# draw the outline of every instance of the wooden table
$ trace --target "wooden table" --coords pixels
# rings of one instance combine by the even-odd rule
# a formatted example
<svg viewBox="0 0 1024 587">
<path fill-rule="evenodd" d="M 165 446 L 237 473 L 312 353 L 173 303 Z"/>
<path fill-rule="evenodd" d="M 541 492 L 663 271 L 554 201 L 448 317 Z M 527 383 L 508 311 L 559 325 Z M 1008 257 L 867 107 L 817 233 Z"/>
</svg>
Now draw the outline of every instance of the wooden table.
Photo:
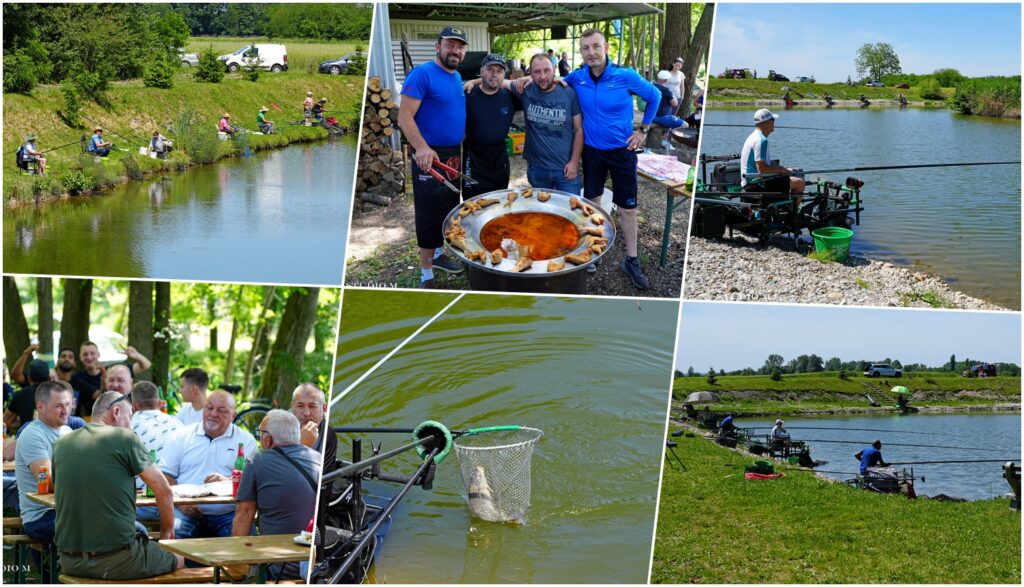
<svg viewBox="0 0 1024 587">
<path fill-rule="evenodd" d="M 667 252 L 669 245 L 669 239 L 672 222 L 672 216 L 675 210 L 681 205 L 689 202 L 693 195 L 691 189 L 687 190 L 684 182 L 658 179 L 638 169 L 638 175 L 648 181 L 659 184 L 666 187 L 666 211 L 660 255 L 660 266 L 663 267 L 667 264 Z M 678 202 L 676 198 L 682 198 Z"/>
<path fill-rule="evenodd" d="M 3 461 L 3 472 L 7 473 L 10 472 L 15 472 L 15 461 Z"/>
<path fill-rule="evenodd" d="M 268 565 L 307 561 L 309 559 L 311 547 L 297 544 L 293 541 L 295 535 L 291 534 L 254 536 L 182 539 L 159 541 L 160 546 L 171 552 L 205 565 L 214 567 L 214 583 L 219 583 L 221 568 L 230 565 L 258 565 L 257 583 L 262 584 L 266 583 Z"/>
<path fill-rule="evenodd" d="M 230 496 L 210 496 L 190 498 L 174 497 L 174 506 L 189 505 L 214 505 L 235 504 L 234 498 Z M 51 508 L 55 508 L 55 494 L 51 493 L 41 495 L 37 493 L 28 493 L 27 497 L 31 500 Z M 155 497 L 147 497 L 142 493 L 138 493 L 136 497 L 136 507 L 156 506 L 157 504 Z"/>
</svg>

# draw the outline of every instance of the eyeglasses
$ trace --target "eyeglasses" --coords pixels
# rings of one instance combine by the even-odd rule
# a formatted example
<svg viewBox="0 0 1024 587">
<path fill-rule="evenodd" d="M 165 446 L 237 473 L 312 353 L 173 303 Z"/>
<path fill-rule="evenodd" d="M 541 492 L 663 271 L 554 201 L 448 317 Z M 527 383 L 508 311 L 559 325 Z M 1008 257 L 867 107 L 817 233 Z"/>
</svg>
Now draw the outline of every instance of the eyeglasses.
<svg viewBox="0 0 1024 587">
<path fill-rule="evenodd" d="M 109 404 L 108 408 L 111 408 L 119 402 L 124 401 L 131 403 L 130 402 L 130 396 L 128 395 L 124 395 L 124 394 L 119 397 Z"/>
<path fill-rule="evenodd" d="M 272 435 L 269 431 L 261 429 L 257 429 L 255 432 L 255 439 L 260 441 L 263 435 L 272 436 Z"/>
</svg>

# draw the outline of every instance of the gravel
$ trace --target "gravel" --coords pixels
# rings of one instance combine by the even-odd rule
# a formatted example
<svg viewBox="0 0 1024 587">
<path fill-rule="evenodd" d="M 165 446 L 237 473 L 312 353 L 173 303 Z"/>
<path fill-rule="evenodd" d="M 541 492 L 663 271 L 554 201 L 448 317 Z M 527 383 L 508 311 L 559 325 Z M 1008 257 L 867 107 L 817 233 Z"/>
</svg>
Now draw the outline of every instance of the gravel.
<svg viewBox="0 0 1024 587">
<path fill-rule="evenodd" d="M 853 256 L 843 263 L 824 263 L 798 252 L 790 239 L 774 239 L 764 248 L 744 237 L 738 236 L 731 239 L 711 240 L 695 237 L 690 240 L 685 292 L 686 299 L 900 307 L 945 308 L 980 310 L 1004 310 L 1008 309 L 954 290 L 938 278 L 891 264 Z"/>
</svg>

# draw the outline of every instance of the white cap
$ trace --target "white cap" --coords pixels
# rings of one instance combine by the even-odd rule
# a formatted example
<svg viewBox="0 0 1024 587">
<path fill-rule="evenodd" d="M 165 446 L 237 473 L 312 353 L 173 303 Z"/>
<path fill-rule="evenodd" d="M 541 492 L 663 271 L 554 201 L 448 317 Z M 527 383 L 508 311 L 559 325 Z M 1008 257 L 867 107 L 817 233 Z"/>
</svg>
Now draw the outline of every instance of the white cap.
<svg viewBox="0 0 1024 587">
<path fill-rule="evenodd" d="M 783 424 L 783 420 L 779 419 L 778 418 L 775 422 L 776 425 L 781 425 Z"/>
<path fill-rule="evenodd" d="M 758 125 L 773 119 L 777 119 L 780 117 L 778 115 L 774 114 L 768 109 L 760 109 L 754 113 L 754 124 Z"/>
<path fill-rule="evenodd" d="M 671 73 L 665 70 L 660 70 L 657 75 L 658 80 L 666 80 L 670 79 L 671 75 Z"/>
</svg>

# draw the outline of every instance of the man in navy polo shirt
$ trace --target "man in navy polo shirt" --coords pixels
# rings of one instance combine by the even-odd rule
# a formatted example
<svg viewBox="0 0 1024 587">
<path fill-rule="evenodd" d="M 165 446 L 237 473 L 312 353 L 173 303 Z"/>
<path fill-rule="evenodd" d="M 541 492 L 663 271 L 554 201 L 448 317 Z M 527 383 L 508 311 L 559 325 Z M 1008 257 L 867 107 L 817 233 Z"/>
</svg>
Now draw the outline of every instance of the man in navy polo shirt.
<svg viewBox="0 0 1024 587">
<path fill-rule="evenodd" d="M 564 80 L 575 90 L 583 116 L 584 142 L 583 157 L 584 197 L 593 200 L 602 195 L 607 177 L 611 175 L 614 203 L 619 207 L 619 220 L 627 255 L 621 266 L 635 287 L 648 290 L 649 284 L 639 264 L 637 246 L 638 231 L 637 214 L 637 150 L 644 143 L 661 101 L 661 93 L 634 70 L 611 63 L 607 55 L 609 47 L 602 33 L 595 29 L 586 29 L 580 40 L 580 52 L 587 67 L 572 71 Z M 633 131 L 633 94 L 640 96 L 647 104 L 640 127 Z"/>
<path fill-rule="evenodd" d="M 464 29 L 448 26 L 441 31 L 436 46 L 436 60 L 415 67 L 408 75 L 402 88 L 402 97 L 399 113 L 399 127 L 414 150 L 413 188 L 416 232 L 420 255 L 420 287 L 430 289 L 434 288 L 433 268 L 452 273 L 462 272 L 462 266 L 444 255 L 442 228 L 444 219 L 451 210 L 460 204 L 460 194 L 451 191 L 429 173 L 434 159 L 438 159 L 452 168 L 460 169 L 460 146 L 465 132 L 466 106 L 461 77 L 457 70 L 465 55 L 468 44 Z M 456 178 L 449 174 L 448 179 L 457 185 Z"/>
</svg>

